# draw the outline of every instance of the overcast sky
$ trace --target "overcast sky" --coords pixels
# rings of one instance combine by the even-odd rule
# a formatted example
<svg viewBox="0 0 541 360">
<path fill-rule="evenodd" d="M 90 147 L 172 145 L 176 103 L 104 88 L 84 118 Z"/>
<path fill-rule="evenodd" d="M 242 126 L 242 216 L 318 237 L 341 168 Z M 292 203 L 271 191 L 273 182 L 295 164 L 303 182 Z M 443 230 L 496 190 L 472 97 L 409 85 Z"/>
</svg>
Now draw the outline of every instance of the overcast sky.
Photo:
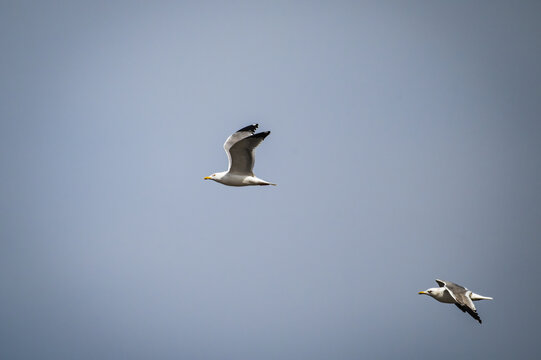
<svg viewBox="0 0 541 360">
<path fill-rule="evenodd" d="M 337 359 L 478 358 L 488 359 L 533 358 L 539 357 L 539 276 L 541 217 L 541 2 L 535 1 L 31 1 L 1 1 L 0 16 L 0 359 L 183 359 L 198 360 Z M 201 179 L 228 167 L 222 144 L 231 133 L 253 122 L 272 132 L 257 150 L 256 175 L 279 186 L 234 188 Z M 435 278 L 454 281 L 494 300 L 476 303 L 483 325 L 455 308 L 416 293 L 436 285 Z"/>
</svg>

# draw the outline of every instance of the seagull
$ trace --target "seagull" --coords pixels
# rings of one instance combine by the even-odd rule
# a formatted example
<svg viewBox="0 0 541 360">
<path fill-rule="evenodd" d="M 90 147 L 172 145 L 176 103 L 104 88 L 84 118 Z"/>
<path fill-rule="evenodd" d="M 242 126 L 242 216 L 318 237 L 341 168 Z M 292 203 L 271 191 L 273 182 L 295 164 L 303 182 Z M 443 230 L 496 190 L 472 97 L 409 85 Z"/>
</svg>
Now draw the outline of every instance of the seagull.
<svg viewBox="0 0 541 360">
<path fill-rule="evenodd" d="M 270 134 L 270 130 L 255 134 L 258 124 L 252 124 L 241 129 L 229 136 L 224 144 L 224 148 L 229 160 L 229 166 L 228 171 L 219 172 L 203 178 L 206 180 L 213 180 L 222 184 L 230 186 L 249 186 L 258 185 L 262 186 L 269 185 L 277 185 L 255 177 L 253 170 L 255 159 L 255 148 Z"/>
<path fill-rule="evenodd" d="M 418 293 L 428 295 L 440 302 L 447 303 L 454 303 L 458 308 L 464 312 L 468 312 L 471 316 L 481 324 L 482 322 L 472 301 L 485 300 L 493 300 L 493 297 L 487 297 L 476 294 L 466 288 L 452 282 L 436 279 L 436 281 L 440 287 L 427 289 L 426 291 L 421 291 Z"/>
</svg>

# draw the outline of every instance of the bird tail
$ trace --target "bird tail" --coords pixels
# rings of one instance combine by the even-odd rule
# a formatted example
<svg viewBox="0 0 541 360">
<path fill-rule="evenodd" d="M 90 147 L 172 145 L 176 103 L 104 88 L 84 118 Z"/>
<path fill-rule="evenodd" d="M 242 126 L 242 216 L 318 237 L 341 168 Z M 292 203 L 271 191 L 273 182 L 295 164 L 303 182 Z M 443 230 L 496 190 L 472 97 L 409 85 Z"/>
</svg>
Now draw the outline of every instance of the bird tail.
<svg viewBox="0 0 541 360">
<path fill-rule="evenodd" d="M 478 294 L 472 293 L 470 297 L 473 301 L 482 300 L 493 300 L 493 298 L 491 297 L 482 296 Z"/>
</svg>

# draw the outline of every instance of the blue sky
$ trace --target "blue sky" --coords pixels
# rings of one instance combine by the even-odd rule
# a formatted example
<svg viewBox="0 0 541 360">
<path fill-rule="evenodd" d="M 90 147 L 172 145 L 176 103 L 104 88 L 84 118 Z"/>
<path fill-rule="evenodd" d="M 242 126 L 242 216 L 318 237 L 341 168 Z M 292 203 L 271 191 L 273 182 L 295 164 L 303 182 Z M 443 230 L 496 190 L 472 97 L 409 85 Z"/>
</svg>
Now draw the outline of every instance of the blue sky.
<svg viewBox="0 0 541 360">
<path fill-rule="evenodd" d="M 483 357 L 497 359 L 538 357 L 538 306 L 541 291 L 535 286 L 541 249 L 540 137 L 541 89 L 541 6 L 536 1 L 411 1 L 272 1 L 42 2 L 23 1 L 0 3 L 0 180 L 0 357 L 8 359 L 249 359 L 386 359 L 428 357 L 436 352 L 443 359 Z M 230 188 L 201 178 L 228 167 L 222 143 L 234 131 L 253 122 L 272 132 L 257 150 L 255 173 L 278 187 Z M 453 281 L 496 300 L 478 303 L 482 326 L 455 308 L 416 294 L 435 285 L 434 278 Z"/>
</svg>

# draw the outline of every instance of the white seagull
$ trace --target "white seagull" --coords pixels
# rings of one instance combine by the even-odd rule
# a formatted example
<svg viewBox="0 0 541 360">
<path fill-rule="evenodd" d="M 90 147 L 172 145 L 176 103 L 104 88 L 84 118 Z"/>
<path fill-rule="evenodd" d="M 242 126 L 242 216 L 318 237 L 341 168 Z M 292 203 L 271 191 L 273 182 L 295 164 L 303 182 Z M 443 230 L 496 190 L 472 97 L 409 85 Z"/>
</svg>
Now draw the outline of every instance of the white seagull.
<svg viewBox="0 0 541 360">
<path fill-rule="evenodd" d="M 228 171 L 215 173 L 203 178 L 206 180 L 213 180 L 222 184 L 230 186 L 271 185 L 277 185 L 258 178 L 254 175 L 253 170 L 255 159 L 255 149 L 270 133 L 270 131 L 263 132 L 255 134 L 258 124 L 254 124 L 245 127 L 230 135 L 224 144 L 224 149 L 227 154 L 229 161 L 229 166 Z"/>
<path fill-rule="evenodd" d="M 472 301 L 485 300 L 492 300 L 492 297 L 487 297 L 476 294 L 466 288 L 452 282 L 436 279 L 436 281 L 440 287 L 427 289 L 426 291 L 421 291 L 418 293 L 428 295 L 440 302 L 447 303 L 454 303 L 458 308 L 464 312 L 467 312 L 480 323 L 482 322 Z"/>
</svg>

